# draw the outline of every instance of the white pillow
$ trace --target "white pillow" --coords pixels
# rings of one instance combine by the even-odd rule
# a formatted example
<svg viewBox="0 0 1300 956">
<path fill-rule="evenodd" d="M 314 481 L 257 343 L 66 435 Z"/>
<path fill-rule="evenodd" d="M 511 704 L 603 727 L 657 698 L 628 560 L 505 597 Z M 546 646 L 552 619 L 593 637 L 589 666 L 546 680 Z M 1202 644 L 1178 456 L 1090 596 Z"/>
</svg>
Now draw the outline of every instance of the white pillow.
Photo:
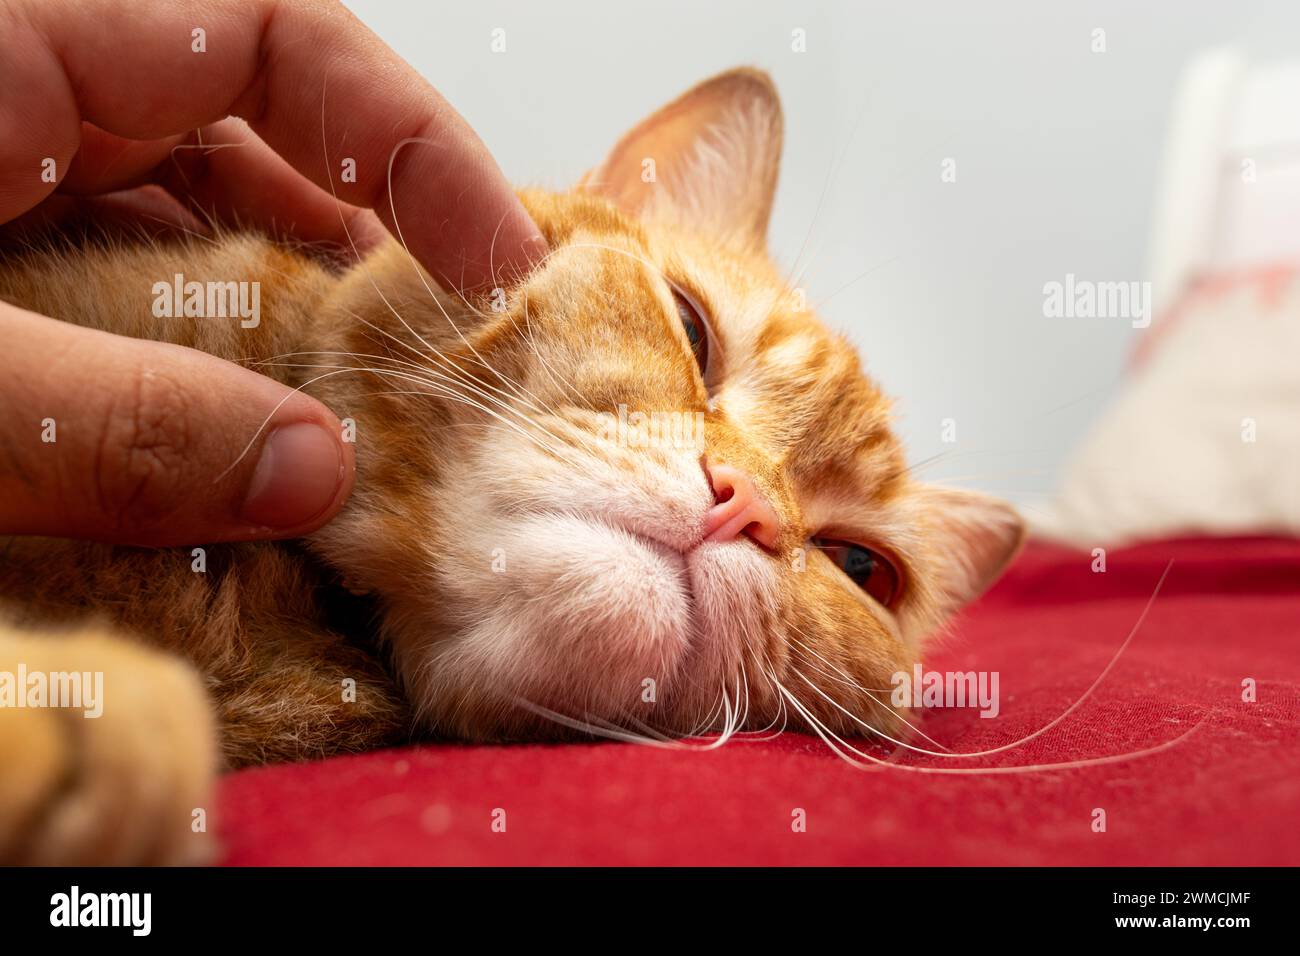
<svg viewBox="0 0 1300 956">
<path fill-rule="evenodd" d="M 1035 533 L 1086 547 L 1182 534 L 1300 533 L 1300 276 L 1294 268 L 1236 280 L 1204 282 L 1187 294 L 1177 311 L 1149 331 L 1156 340 L 1113 405 L 1104 414 L 1068 464 L 1060 493 L 1043 513 L 1028 516 Z"/>
</svg>

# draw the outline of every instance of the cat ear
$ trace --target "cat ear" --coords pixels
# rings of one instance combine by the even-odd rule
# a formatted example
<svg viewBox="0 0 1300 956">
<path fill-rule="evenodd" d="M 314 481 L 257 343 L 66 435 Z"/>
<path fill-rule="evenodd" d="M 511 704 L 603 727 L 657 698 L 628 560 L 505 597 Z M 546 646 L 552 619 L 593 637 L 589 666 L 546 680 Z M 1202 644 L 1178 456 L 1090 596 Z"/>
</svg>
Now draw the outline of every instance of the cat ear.
<svg viewBox="0 0 1300 956">
<path fill-rule="evenodd" d="M 735 240 L 747 247 L 763 248 L 775 190 L 782 144 L 783 120 L 778 96 L 770 78 L 761 71 L 741 67 L 705 81 L 662 108 L 624 135 L 603 163 L 584 177 L 578 188 L 604 196 L 628 213 L 642 218 L 662 220 L 722 240 Z"/>
<path fill-rule="evenodd" d="M 977 598 L 995 582 L 1018 552 L 1025 538 L 1024 521 L 1012 506 L 996 498 L 975 492 L 924 485 L 919 502 L 939 579 L 937 583 L 948 605 L 954 609 Z"/>
</svg>

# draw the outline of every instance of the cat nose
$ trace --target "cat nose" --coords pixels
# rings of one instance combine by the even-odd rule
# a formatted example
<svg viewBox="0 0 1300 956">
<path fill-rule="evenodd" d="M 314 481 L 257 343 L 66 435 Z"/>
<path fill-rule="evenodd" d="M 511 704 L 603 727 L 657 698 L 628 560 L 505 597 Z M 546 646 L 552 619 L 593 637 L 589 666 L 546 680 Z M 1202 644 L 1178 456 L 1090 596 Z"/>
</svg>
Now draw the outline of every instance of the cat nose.
<svg viewBox="0 0 1300 956">
<path fill-rule="evenodd" d="M 780 522 L 777 513 L 765 496 L 760 492 L 749 475 L 741 469 L 729 465 L 709 463 L 706 458 L 703 467 L 714 492 L 715 504 L 706 514 L 704 541 L 727 542 L 745 534 L 766 548 L 774 548 L 780 533 Z"/>
</svg>

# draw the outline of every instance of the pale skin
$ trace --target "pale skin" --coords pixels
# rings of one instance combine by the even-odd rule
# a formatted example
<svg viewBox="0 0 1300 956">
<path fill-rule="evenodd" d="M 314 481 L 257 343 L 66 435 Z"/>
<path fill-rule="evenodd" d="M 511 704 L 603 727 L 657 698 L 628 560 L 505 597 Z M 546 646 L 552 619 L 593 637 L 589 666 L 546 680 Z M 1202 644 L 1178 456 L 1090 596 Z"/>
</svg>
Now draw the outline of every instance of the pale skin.
<svg viewBox="0 0 1300 956">
<path fill-rule="evenodd" d="M 473 293 L 510 280 L 546 253 L 544 240 L 479 138 L 435 90 L 339 4 L 308 0 L 204 0 L 179 6 L 136 0 L 0 0 L 6 94 L 0 102 L 0 224 L 0 233 L 74 215 L 125 216 L 197 232 L 226 221 L 364 252 L 399 222 L 410 252 L 441 282 Z M 0 331 L 8 374 L 0 379 L 0 534 L 41 534 L 156 546 L 303 536 L 329 521 L 350 494 L 355 462 L 337 417 L 320 402 L 246 369 L 197 351 L 83 328 L 0 303 Z M 137 491 L 121 474 L 145 474 L 151 503 L 179 502 L 184 506 L 140 510 L 130 504 Z M 182 435 L 186 468 L 171 468 L 170 436 Z M 356 182 L 338 176 L 342 156 L 356 160 Z M 56 445 L 37 440 L 47 419 L 55 424 Z M 194 51 L 194 29 L 203 28 L 205 52 Z M 40 175 L 52 159 L 54 182 Z"/>
</svg>

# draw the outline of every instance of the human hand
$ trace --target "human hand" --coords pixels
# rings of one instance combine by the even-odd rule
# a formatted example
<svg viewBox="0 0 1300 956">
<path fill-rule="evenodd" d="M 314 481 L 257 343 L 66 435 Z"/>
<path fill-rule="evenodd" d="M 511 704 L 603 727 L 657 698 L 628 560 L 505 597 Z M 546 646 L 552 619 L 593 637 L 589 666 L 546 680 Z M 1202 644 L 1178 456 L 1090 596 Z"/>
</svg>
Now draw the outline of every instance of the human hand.
<svg viewBox="0 0 1300 956">
<path fill-rule="evenodd" d="M 133 0 L 0 0 L 0 54 L 7 89 L 0 103 L 0 222 L 56 219 L 84 210 L 147 211 L 200 227 L 172 197 L 194 204 L 216 219 L 292 231 L 294 237 L 366 249 L 399 221 L 407 248 L 444 285 L 481 290 L 525 269 L 545 253 L 545 242 L 480 140 L 438 93 L 339 4 L 304 0 L 204 0 L 182 5 Z M 111 335 L 0 304 L 0 338 L 7 346 L 6 372 L 0 382 L 0 533 L 58 535 L 152 546 L 304 535 L 328 521 L 344 503 L 353 482 L 353 454 L 336 417 L 318 401 L 248 370 L 192 349 Z M 362 172 L 352 181 L 339 175 L 339 143 Z M 41 421 L 62 422 L 55 445 L 41 442 Z"/>
</svg>

